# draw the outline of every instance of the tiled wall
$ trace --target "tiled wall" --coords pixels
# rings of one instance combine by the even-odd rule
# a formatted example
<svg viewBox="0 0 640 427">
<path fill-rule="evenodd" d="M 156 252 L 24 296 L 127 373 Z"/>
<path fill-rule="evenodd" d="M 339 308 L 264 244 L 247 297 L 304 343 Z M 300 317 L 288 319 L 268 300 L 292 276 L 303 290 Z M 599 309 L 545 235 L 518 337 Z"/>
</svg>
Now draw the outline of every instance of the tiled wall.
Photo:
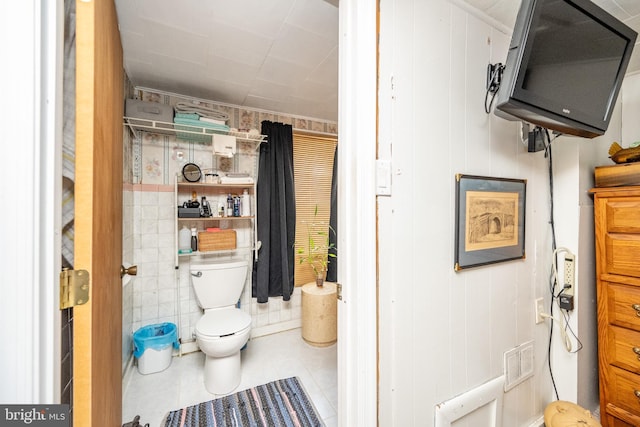
<svg viewBox="0 0 640 427">
<path fill-rule="evenodd" d="M 122 283 L 123 288 L 122 293 L 122 371 L 124 372 L 131 358 L 133 349 L 132 335 L 133 327 L 133 295 L 134 279 L 129 276 L 124 276 Z M 134 265 L 133 218 L 133 196 L 132 185 L 126 182 L 123 186 L 123 265 Z"/>
<path fill-rule="evenodd" d="M 189 269 L 191 260 L 206 261 L 210 259 L 228 259 L 231 255 L 209 255 L 199 258 L 184 256 L 180 257 L 178 270 L 175 269 L 174 197 L 173 186 L 136 184 L 124 191 L 130 195 L 125 198 L 131 202 L 128 208 L 132 213 L 133 260 L 138 267 L 138 274 L 132 281 L 131 294 L 124 298 L 124 312 L 130 310 L 132 314 L 129 334 L 146 325 L 164 322 L 171 322 L 180 326 L 180 335 L 184 341 L 190 341 L 196 323 L 203 313 L 197 303 L 190 280 Z M 251 296 L 251 271 L 249 271 L 241 299 L 241 308 L 252 315 L 253 336 L 297 327 L 300 323 L 300 293 L 297 289 L 290 301 L 285 302 L 280 298 L 271 298 L 267 304 L 258 304 Z M 242 227 L 235 226 L 238 241 L 249 241 L 251 232 L 248 226 Z M 246 259 L 251 267 L 252 252 L 238 250 L 232 257 Z M 176 301 L 180 301 L 179 308 Z"/>
<path fill-rule="evenodd" d="M 193 293 L 189 273 L 190 257 L 180 257 L 179 268 L 175 270 L 174 185 L 175 176 L 186 162 L 197 162 L 201 168 L 219 171 L 246 172 L 256 176 L 258 157 L 254 143 L 238 143 L 236 156 L 232 160 L 215 157 L 211 154 L 211 145 L 178 140 L 173 136 L 142 133 L 134 135 L 127 128 L 125 142 L 131 148 L 125 170 L 123 221 L 125 255 L 123 260 L 138 265 L 138 274 L 123 288 L 123 362 L 125 366 L 131 358 L 132 334 L 142 326 L 163 322 L 172 322 L 179 326 L 183 343 L 191 340 L 195 325 L 202 313 Z M 270 298 L 268 303 L 258 305 L 251 296 L 251 278 L 252 251 L 236 251 L 233 256 L 247 259 L 250 266 L 241 300 L 241 308 L 252 315 L 252 337 L 299 327 L 301 323 L 301 297 L 299 287 L 295 290 L 290 300 L 285 302 L 280 298 Z M 201 101 L 230 114 L 229 127 L 259 129 L 261 120 L 269 120 L 292 124 L 295 128 L 327 133 L 338 133 L 336 124 Z M 190 99 L 138 89 L 137 96 L 145 100 L 171 104 Z M 239 241 L 251 238 L 248 224 L 245 229 L 235 226 Z M 208 255 L 219 259 L 230 255 Z M 127 256 L 127 246 L 132 249 Z"/>
</svg>

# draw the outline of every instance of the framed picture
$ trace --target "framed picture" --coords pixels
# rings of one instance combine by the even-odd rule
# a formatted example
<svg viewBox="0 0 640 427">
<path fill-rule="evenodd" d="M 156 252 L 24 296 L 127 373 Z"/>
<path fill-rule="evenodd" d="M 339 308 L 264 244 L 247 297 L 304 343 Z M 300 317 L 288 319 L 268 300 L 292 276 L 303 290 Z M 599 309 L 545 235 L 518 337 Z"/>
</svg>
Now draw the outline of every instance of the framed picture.
<svg viewBox="0 0 640 427">
<path fill-rule="evenodd" d="M 458 271 L 469 268 L 506 261 L 525 258 L 524 241 L 526 180 L 456 174 L 456 213 L 455 260 L 454 269 Z"/>
</svg>

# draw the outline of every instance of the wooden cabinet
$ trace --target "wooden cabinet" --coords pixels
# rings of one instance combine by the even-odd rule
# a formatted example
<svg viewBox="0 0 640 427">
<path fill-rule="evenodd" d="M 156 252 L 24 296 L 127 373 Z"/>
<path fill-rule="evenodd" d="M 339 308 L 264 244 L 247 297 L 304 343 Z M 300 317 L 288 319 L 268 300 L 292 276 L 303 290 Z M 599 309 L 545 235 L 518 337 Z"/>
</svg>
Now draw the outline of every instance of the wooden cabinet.
<svg viewBox="0 0 640 427">
<path fill-rule="evenodd" d="M 625 427 L 640 426 L 640 185 L 629 187 L 599 188 L 593 190 L 596 242 L 597 302 L 598 311 L 598 345 L 601 421 L 602 427 Z"/>
</svg>

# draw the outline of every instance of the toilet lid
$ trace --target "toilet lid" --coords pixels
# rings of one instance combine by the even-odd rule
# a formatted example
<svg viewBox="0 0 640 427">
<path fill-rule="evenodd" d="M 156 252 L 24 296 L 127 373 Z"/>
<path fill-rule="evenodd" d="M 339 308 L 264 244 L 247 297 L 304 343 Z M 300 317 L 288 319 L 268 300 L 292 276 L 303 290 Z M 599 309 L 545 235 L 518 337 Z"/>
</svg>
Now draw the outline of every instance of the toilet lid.
<svg viewBox="0 0 640 427">
<path fill-rule="evenodd" d="M 219 310 L 206 313 L 196 324 L 196 333 L 203 336 L 218 337 L 239 332 L 251 326 L 251 316 L 239 309 L 234 308 L 227 310 Z"/>
</svg>

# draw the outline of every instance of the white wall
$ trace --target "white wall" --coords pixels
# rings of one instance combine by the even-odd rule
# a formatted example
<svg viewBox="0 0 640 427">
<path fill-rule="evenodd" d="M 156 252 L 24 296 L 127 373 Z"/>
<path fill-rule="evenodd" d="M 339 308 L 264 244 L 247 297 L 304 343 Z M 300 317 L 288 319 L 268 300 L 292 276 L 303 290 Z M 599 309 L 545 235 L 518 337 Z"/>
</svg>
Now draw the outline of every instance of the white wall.
<svg viewBox="0 0 640 427">
<path fill-rule="evenodd" d="M 61 155 L 61 57 L 63 10 L 61 2 L 21 2 L 14 4 L 0 3 L 0 37 L 13 42 L 3 44 L 2 57 L 11 58 L 12 66 L 0 69 L 0 93 L 13 101 L 0 107 L 0 121 L 3 131 L 3 146 L 9 148 L 0 172 L 0 200 L 5 207 L 0 214 L 0 267 L 4 273 L 0 285 L 0 337 L 13 348 L 0 354 L 0 400 L 3 404 L 54 403 L 60 401 L 60 322 L 58 285 L 61 266 L 60 257 Z M 11 202 L 17 202 L 20 208 L 7 208 Z"/>
<path fill-rule="evenodd" d="M 503 352 L 530 340 L 534 340 L 534 376 L 504 394 L 504 426 L 527 426 L 540 418 L 546 405 L 555 398 L 547 365 L 548 322 L 534 325 L 533 299 L 543 297 L 548 308 L 552 244 L 550 225 L 548 162 L 543 152 L 529 154 L 519 140 L 519 126 L 483 112 L 487 63 L 505 62 L 510 36 L 492 27 L 489 23 L 445 0 L 424 1 L 381 1 L 380 60 L 380 121 L 379 158 L 392 160 L 392 197 L 379 197 L 379 319 L 380 425 L 433 425 L 434 406 L 503 374 Z M 579 354 L 567 354 L 555 332 L 551 360 L 560 397 L 594 409 L 597 401 L 592 206 L 588 191 L 593 184 L 593 166 L 607 163 L 606 148 L 620 133 L 620 111 L 616 112 L 610 133 L 596 140 L 562 137 L 553 143 L 555 217 L 557 245 L 568 247 L 578 257 L 577 309 L 573 311 L 572 326 L 585 345 Z M 457 272 L 453 271 L 455 220 L 455 177 L 456 173 L 527 179 L 525 259 Z"/>
</svg>

